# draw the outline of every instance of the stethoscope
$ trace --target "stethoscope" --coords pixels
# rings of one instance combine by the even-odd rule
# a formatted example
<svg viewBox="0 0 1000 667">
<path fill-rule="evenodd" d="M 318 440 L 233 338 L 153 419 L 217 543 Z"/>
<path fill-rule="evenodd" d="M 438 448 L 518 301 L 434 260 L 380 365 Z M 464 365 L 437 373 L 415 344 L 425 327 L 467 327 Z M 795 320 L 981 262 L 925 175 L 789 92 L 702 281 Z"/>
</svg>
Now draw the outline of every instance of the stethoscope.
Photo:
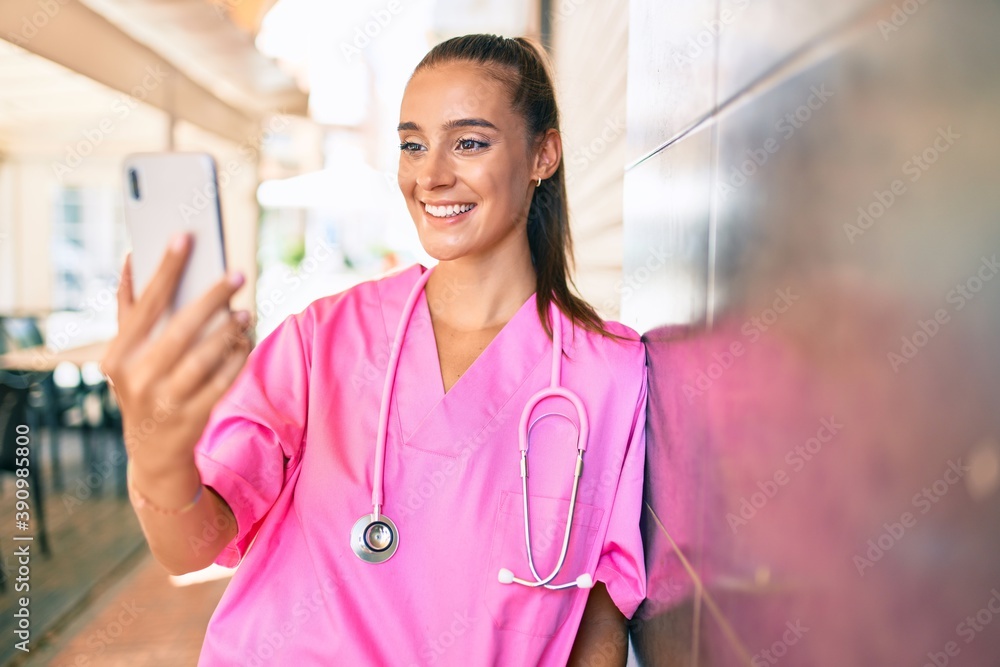
<svg viewBox="0 0 1000 667">
<path fill-rule="evenodd" d="M 507 584 L 515 583 L 530 587 L 543 587 L 552 590 L 574 587 L 589 588 L 593 586 L 592 576 L 584 573 L 571 582 L 558 585 L 551 584 L 561 569 L 567 556 L 576 500 L 589 431 L 589 426 L 585 407 L 577 394 L 560 386 L 562 351 L 562 324 L 558 311 L 553 318 L 553 344 L 550 385 L 534 394 L 527 402 L 522 412 L 519 425 L 520 474 L 522 481 L 523 515 L 528 565 L 535 580 L 527 580 L 516 577 L 510 569 L 502 568 L 498 574 L 499 583 Z M 576 408 L 579 426 L 577 432 L 577 454 L 572 491 L 560 555 L 554 569 L 545 577 L 539 576 L 533 559 L 527 486 L 529 437 L 532 429 L 540 420 L 550 416 L 560 417 L 574 423 L 568 416 L 556 413 L 546 413 L 529 423 L 532 411 L 539 402 L 548 397 L 563 397 Z M 399 533 L 395 524 L 382 512 L 384 466 L 390 402 L 404 336 L 416 302 L 432 272 L 430 268 L 420 276 L 407 298 L 392 346 L 381 402 L 376 446 L 372 496 L 373 512 L 360 517 L 351 529 L 351 548 L 361 560 L 371 563 L 384 563 L 396 552 L 399 541 Z"/>
</svg>

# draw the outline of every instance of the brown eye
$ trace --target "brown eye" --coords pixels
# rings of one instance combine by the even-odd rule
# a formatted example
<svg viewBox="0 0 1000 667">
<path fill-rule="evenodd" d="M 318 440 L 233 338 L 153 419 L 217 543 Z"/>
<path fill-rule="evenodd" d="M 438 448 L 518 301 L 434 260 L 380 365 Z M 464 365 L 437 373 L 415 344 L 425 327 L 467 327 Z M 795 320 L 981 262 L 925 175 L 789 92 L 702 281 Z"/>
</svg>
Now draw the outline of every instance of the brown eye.
<svg viewBox="0 0 1000 667">
<path fill-rule="evenodd" d="M 476 151 L 488 147 L 488 143 L 473 139 L 459 139 L 456 146 L 459 150 L 466 151 Z"/>
</svg>

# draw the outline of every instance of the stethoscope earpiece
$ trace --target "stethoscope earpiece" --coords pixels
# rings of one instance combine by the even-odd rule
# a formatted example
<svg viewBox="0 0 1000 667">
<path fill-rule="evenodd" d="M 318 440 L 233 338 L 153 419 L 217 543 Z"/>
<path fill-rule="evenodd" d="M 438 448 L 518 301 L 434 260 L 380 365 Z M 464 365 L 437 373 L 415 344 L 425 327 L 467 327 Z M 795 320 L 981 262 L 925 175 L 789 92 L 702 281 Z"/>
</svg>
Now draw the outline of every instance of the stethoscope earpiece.
<svg viewBox="0 0 1000 667">
<path fill-rule="evenodd" d="M 511 570 L 505 568 L 501 568 L 498 573 L 498 582 L 505 585 L 515 583 L 531 587 L 544 587 L 551 590 L 557 590 L 575 587 L 582 589 L 591 589 L 594 585 L 594 581 L 590 574 L 586 573 L 580 575 L 572 582 L 560 585 L 553 585 L 544 583 L 540 580 L 532 581 L 527 581 L 516 578 Z"/>
</svg>

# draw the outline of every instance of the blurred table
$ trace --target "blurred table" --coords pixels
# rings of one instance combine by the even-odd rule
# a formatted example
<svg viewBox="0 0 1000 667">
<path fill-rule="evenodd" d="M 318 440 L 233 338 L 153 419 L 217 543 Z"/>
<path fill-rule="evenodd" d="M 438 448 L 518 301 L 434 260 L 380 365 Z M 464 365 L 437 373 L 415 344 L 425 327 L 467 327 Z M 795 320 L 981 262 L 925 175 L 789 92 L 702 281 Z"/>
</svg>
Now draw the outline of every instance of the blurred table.
<svg viewBox="0 0 1000 667">
<path fill-rule="evenodd" d="M 100 362 L 110 341 L 100 341 L 89 344 L 54 352 L 44 346 L 38 346 L 14 350 L 0 356 L 0 369 L 7 370 L 31 371 L 35 372 L 52 371 L 62 362 L 69 362 L 79 367 L 89 362 Z"/>
</svg>

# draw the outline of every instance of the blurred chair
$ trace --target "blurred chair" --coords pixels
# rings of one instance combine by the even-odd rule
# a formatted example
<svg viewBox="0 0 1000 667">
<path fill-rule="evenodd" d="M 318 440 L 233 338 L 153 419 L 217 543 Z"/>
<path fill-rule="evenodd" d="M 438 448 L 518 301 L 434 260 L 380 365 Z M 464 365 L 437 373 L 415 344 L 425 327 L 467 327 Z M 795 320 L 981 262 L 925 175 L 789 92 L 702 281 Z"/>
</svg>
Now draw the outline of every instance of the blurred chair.
<svg viewBox="0 0 1000 667">
<path fill-rule="evenodd" d="M 29 398 L 27 410 L 34 423 L 45 426 L 48 432 L 51 471 L 54 491 L 59 492 L 63 490 L 63 481 L 59 448 L 58 428 L 61 422 L 62 412 L 58 406 L 57 392 L 51 371 L 37 371 L 29 373 L 18 371 L 9 371 L 7 377 L 15 374 L 29 381 Z M 35 347 L 44 345 L 44 339 L 34 319 L 29 317 L 9 317 L 0 319 L 0 353 L 11 350 Z"/>
<path fill-rule="evenodd" d="M 97 437 L 105 426 L 113 430 L 119 422 L 116 406 L 108 407 L 108 392 L 106 381 L 97 369 L 97 364 L 85 364 L 83 369 L 64 361 L 51 371 L 30 373 L 32 388 L 27 409 L 37 424 L 44 424 L 49 434 L 49 448 L 53 491 L 59 493 L 65 490 L 61 449 L 63 442 L 62 435 L 65 429 L 77 429 L 80 433 L 83 458 L 83 471 L 86 476 L 101 463 L 103 450 Z M 34 317 L 14 318 L 3 318 L 1 328 L 9 348 L 16 349 L 44 346 L 44 339 Z M 98 489 L 103 486 L 104 476 L 98 475 Z M 119 482 L 119 496 L 123 493 L 124 481 Z M 120 442 L 121 438 L 112 433 L 114 443 Z M 123 468 L 116 476 L 124 480 Z"/>
<path fill-rule="evenodd" d="M 127 498 L 125 461 L 126 457 L 122 419 L 119 407 L 105 377 L 101 371 L 98 362 L 85 363 L 80 370 L 83 384 L 86 388 L 83 410 L 84 420 L 88 423 L 92 436 L 95 430 L 101 434 L 101 443 L 105 443 L 110 447 L 106 452 L 102 446 L 103 459 L 112 469 L 107 471 L 116 477 L 117 495 L 122 498 Z"/>
<path fill-rule="evenodd" d="M 0 438 L 0 471 L 14 473 L 18 468 L 17 444 L 18 426 L 27 425 L 30 433 L 37 437 L 37 431 L 32 423 L 27 409 L 31 387 L 26 381 L 26 376 L 19 376 L 15 373 L 0 371 Z M 47 557 L 51 553 L 47 534 L 44 510 L 45 490 L 40 472 L 40 458 L 37 454 L 37 447 L 31 446 L 28 450 L 28 478 L 30 485 L 30 501 L 33 506 L 33 512 L 30 516 L 28 525 L 33 528 L 42 554 Z M 6 580 L 6 568 L 0 568 L 0 591 L 5 590 Z"/>
</svg>

